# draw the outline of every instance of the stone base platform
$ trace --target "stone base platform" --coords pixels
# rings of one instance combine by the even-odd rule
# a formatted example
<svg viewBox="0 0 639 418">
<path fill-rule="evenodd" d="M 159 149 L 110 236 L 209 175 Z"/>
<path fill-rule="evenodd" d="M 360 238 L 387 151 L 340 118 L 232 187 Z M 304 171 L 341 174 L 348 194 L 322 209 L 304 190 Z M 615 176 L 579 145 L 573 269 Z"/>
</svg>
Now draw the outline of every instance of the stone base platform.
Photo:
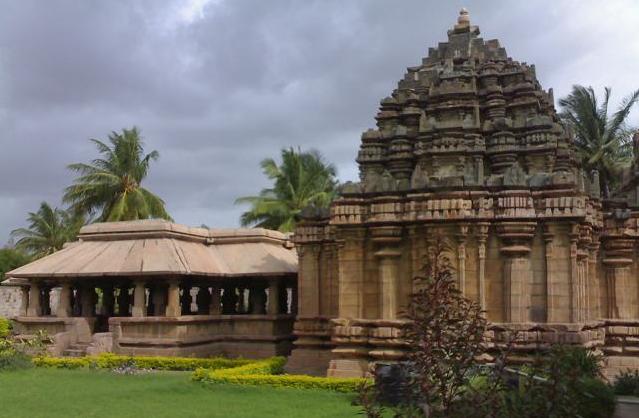
<svg viewBox="0 0 639 418">
<path fill-rule="evenodd" d="M 293 339 L 292 328 L 294 319 L 293 315 L 197 315 L 177 317 L 144 317 L 140 318 L 122 317 L 113 317 L 109 319 L 109 328 L 113 335 L 113 349 L 116 353 L 132 355 L 198 356 L 203 357 L 215 356 L 261 358 L 278 355 L 285 356 L 290 354 Z"/>
<path fill-rule="evenodd" d="M 286 367 L 286 372 L 294 374 L 306 374 L 320 376 L 325 376 L 332 356 L 331 351 L 334 347 L 331 342 L 331 326 L 330 319 L 325 317 L 297 317 L 294 327 L 294 333 L 297 339 L 294 344 L 294 348 L 288 360 Z"/>
</svg>

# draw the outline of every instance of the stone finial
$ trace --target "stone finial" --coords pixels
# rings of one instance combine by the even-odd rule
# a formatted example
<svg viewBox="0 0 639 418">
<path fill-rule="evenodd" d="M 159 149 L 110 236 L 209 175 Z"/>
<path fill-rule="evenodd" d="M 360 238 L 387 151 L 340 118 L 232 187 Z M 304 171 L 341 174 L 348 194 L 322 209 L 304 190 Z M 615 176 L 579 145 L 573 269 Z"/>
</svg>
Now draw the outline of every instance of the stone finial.
<svg viewBox="0 0 639 418">
<path fill-rule="evenodd" d="M 469 26 L 470 24 L 470 19 L 468 10 L 466 8 L 462 8 L 459 13 L 458 21 L 458 25 L 461 26 Z"/>
</svg>

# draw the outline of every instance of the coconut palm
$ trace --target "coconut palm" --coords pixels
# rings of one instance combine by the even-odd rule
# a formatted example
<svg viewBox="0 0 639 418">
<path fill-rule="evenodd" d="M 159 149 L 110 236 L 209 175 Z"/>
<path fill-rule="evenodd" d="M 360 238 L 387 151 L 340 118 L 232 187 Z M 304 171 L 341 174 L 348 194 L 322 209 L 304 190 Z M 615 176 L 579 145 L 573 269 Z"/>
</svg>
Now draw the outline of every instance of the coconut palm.
<svg viewBox="0 0 639 418">
<path fill-rule="evenodd" d="M 262 171 L 273 183 L 272 188 L 263 189 L 258 196 L 248 196 L 237 199 L 236 204 L 250 203 L 251 208 L 241 215 L 241 225 L 246 226 L 255 226 L 278 230 L 284 232 L 291 232 L 294 228 L 297 215 L 307 206 L 328 207 L 336 195 L 336 168 L 331 164 L 326 163 L 320 153 L 314 150 L 303 152 L 290 148 L 281 150 L 282 162 L 280 166 L 271 158 L 264 159 L 261 163 Z"/>
<path fill-rule="evenodd" d="M 37 212 L 30 212 L 27 220 L 30 225 L 26 228 L 14 229 L 11 233 L 12 238 L 17 239 L 15 247 L 26 252 L 36 258 L 48 255 L 62 248 L 65 242 L 72 241 L 75 239 L 84 221 L 83 217 L 71 213 L 65 210 L 51 207 L 47 202 L 42 202 Z"/>
<path fill-rule="evenodd" d="M 144 155 L 144 144 L 136 127 L 129 130 L 123 129 L 121 133 L 113 132 L 108 136 L 110 145 L 96 139 L 91 139 L 102 156 L 88 164 L 82 163 L 70 164 L 68 168 L 80 174 L 72 186 L 66 187 L 63 201 L 70 204 L 72 209 L 79 213 L 85 213 L 92 216 L 98 214 L 97 221 L 121 221 L 154 218 L 170 219 L 162 199 L 140 185 L 148 173 L 150 162 L 158 159 L 159 154 L 156 150 Z"/>
<path fill-rule="evenodd" d="M 562 111 L 560 115 L 564 123 L 574 135 L 574 139 L 583 167 L 589 172 L 596 169 L 599 173 L 600 185 L 604 199 L 610 197 L 614 188 L 618 186 L 622 169 L 630 163 L 632 156 L 632 138 L 633 130 L 627 124 L 628 117 L 633 106 L 639 98 L 639 89 L 622 100 L 616 112 L 609 114 L 609 101 L 611 93 L 611 88 L 605 88 L 603 100 L 599 103 L 593 88 L 575 85 L 569 95 L 559 100 Z"/>
</svg>

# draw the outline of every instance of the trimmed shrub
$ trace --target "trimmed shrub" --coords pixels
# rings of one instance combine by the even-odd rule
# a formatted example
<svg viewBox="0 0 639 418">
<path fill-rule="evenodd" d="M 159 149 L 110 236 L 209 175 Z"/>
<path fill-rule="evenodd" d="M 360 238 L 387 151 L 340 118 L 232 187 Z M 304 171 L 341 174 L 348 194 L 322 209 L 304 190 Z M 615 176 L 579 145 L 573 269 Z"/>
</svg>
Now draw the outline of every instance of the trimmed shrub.
<svg viewBox="0 0 639 418">
<path fill-rule="evenodd" d="M 254 361 L 248 364 L 239 367 L 229 368 L 217 371 L 217 375 L 231 375 L 235 376 L 248 375 L 277 375 L 282 374 L 287 360 L 283 357 L 274 357 L 263 360 Z"/>
<path fill-rule="evenodd" d="M 356 392 L 361 385 L 366 380 L 359 378 L 338 378 L 318 377 L 302 375 L 237 375 L 216 373 L 214 372 L 206 377 L 204 381 L 208 383 L 228 383 L 242 385 L 282 387 L 302 389 L 318 389 L 329 390 L 339 392 Z"/>
<path fill-rule="evenodd" d="M 205 368 L 211 370 L 216 370 L 247 365 L 254 361 L 246 359 L 208 358 L 161 357 L 159 356 L 148 357 L 142 356 L 125 356 L 108 353 L 103 353 L 96 356 L 91 356 L 76 358 L 64 358 L 40 356 L 33 359 L 33 363 L 39 367 L 66 368 L 66 369 L 87 368 L 92 368 L 111 369 L 133 364 L 138 368 L 145 369 L 179 371 L 191 371 L 200 368 Z"/>
<path fill-rule="evenodd" d="M 639 371 L 635 370 L 634 371 L 628 370 L 623 372 L 616 377 L 613 386 L 615 394 L 621 396 L 639 396 Z"/>
<path fill-rule="evenodd" d="M 305 389 L 321 389 L 342 392 L 354 392 L 367 380 L 356 378 L 337 378 L 317 377 L 302 375 L 282 375 L 286 361 L 285 357 L 274 357 L 269 359 L 257 361 L 240 367 L 231 368 L 220 370 L 210 370 L 203 368 L 197 369 L 192 376 L 193 380 L 205 383 L 226 383 L 242 385 L 282 387 Z"/>
</svg>

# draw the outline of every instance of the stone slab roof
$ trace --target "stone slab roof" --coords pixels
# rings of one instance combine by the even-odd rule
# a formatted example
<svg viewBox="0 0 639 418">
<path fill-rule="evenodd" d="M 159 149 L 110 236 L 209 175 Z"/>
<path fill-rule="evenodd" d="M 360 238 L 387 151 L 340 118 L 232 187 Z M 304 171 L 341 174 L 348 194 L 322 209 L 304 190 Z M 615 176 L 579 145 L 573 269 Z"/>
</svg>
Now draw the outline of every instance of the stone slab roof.
<svg viewBox="0 0 639 418">
<path fill-rule="evenodd" d="M 18 284 L 29 278 L 63 278 L 169 276 L 182 275 L 220 277 L 265 276 L 293 275 L 297 273 L 297 254 L 287 236 L 279 232 L 262 229 L 215 229 L 193 228 L 160 220 L 143 220 L 126 222 L 98 223 L 83 227 L 76 242 L 67 244 L 62 250 L 21 267 L 7 273 L 4 284 Z"/>
</svg>

